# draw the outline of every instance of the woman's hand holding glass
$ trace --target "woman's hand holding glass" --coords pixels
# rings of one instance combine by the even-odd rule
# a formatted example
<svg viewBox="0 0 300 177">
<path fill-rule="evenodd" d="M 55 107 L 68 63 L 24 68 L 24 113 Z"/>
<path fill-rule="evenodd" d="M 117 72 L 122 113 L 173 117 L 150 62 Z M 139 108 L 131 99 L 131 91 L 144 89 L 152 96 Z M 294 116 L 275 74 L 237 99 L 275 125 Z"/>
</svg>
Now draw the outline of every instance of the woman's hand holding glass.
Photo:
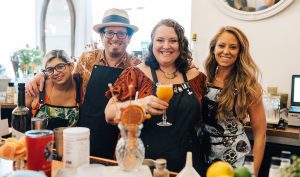
<svg viewBox="0 0 300 177">
<path fill-rule="evenodd" d="M 144 98 L 139 99 L 137 104 L 139 105 L 143 105 L 147 113 L 151 114 L 152 115 L 162 115 L 168 107 L 168 103 L 152 95 L 151 95 Z"/>
</svg>

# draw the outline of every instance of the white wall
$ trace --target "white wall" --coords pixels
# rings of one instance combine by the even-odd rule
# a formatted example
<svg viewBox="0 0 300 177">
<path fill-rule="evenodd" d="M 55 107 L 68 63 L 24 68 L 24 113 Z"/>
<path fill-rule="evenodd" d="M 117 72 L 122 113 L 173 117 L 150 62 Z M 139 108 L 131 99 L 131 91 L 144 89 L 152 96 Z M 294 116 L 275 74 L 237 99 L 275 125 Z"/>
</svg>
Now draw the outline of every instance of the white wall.
<svg viewBox="0 0 300 177">
<path fill-rule="evenodd" d="M 262 86 L 265 88 L 269 86 L 277 86 L 280 93 L 288 93 L 290 99 L 291 81 L 291 74 L 300 74 L 300 9 L 300 0 L 294 0 L 294 2 L 283 11 L 269 18 L 257 21 L 244 21 L 235 19 L 226 15 L 220 11 L 212 0 L 192 0 L 192 20 L 191 33 L 198 33 L 197 50 L 198 63 L 203 70 L 203 63 L 208 53 L 208 48 L 210 40 L 214 34 L 218 31 L 221 26 L 232 25 L 241 29 L 247 36 L 250 42 L 250 49 L 252 56 L 262 72 Z"/>
</svg>

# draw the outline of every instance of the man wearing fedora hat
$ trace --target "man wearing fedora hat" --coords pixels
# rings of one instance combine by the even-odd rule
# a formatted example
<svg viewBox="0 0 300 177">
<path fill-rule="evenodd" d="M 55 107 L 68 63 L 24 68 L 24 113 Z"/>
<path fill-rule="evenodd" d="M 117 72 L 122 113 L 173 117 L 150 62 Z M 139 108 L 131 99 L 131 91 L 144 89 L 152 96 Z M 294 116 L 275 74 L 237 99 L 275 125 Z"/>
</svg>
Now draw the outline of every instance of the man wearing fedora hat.
<svg viewBox="0 0 300 177">
<path fill-rule="evenodd" d="M 138 31 L 138 27 L 130 24 L 129 17 L 126 11 L 119 9 L 113 8 L 105 11 L 101 24 L 96 24 L 93 28 L 96 33 L 99 33 L 105 50 L 98 49 L 93 51 L 85 52 L 81 55 L 73 72 L 81 74 L 82 78 L 82 92 L 83 98 L 82 104 L 80 107 L 80 117 L 77 126 L 86 127 L 90 128 L 90 143 L 91 155 L 107 158 L 113 158 L 116 143 L 119 132 L 116 126 L 113 126 L 106 123 L 104 113 L 104 109 L 108 101 L 104 94 L 108 89 L 107 85 L 114 82 L 125 68 L 141 63 L 140 60 L 130 55 L 125 51 L 130 41 L 133 33 Z M 43 79 L 42 75 L 37 75 L 35 79 L 28 83 L 26 89 L 29 94 L 34 95 L 39 93 L 43 86 Z"/>
</svg>

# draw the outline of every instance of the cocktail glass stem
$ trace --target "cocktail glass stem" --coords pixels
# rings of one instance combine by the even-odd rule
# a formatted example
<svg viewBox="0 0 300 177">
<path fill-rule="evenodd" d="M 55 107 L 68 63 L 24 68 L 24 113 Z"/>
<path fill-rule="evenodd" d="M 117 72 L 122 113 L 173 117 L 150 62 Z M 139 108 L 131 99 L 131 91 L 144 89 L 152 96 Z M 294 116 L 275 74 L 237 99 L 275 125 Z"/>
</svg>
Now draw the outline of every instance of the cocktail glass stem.
<svg viewBox="0 0 300 177">
<path fill-rule="evenodd" d="M 167 118 L 166 111 L 165 111 L 162 116 L 162 122 L 157 123 L 157 125 L 162 126 L 170 126 L 173 124 L 169 122 L 167 122 Z"/>
</svg>

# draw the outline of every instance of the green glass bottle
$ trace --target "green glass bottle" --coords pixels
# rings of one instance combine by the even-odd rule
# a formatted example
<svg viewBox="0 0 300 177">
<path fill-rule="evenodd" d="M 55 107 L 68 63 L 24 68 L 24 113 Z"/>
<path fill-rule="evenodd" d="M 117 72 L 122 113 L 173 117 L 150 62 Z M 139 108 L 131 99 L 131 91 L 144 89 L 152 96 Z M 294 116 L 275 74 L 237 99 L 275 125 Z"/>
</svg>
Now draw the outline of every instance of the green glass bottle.
<svg viewBox="0 0 300 177">
<path fill-rule="evenodd" d="M 19 139 L 24 136 L 24 133 L 29 130 L 30 130 L 31 127 L 30 122 L 31 117 L 29 109 L 25 106 L 25 83 L 18 83 L 18 104 L 16 108 L 12 111 L 12 117 L 11 121 L 12 133 L 12 137 Z"/>
</svg>

